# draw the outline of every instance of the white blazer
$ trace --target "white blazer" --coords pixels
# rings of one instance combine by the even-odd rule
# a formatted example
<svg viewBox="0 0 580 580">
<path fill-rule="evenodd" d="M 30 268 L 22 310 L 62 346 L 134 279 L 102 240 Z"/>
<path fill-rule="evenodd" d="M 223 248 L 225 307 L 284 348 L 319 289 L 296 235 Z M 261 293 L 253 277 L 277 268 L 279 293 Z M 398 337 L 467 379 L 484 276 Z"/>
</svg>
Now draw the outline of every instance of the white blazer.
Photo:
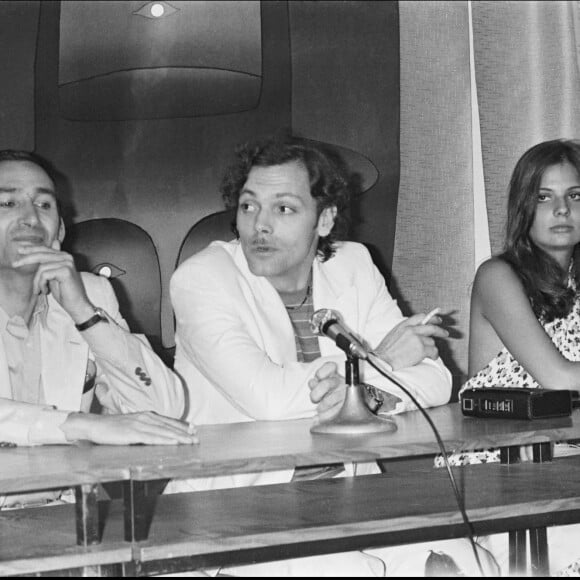
<svg viewBox="0 0 580 580">
<path fill-rule="evenodd" d="M 183 263 L 172 276 L 170 290 L 177 323 L 175 368 L 185 380 L 190 393 L 190 420 L 198 424 L 225 423 L 259 420 L 276 420 L 314 417 L 315 405 L 310 402 L 308 381 L 325 361 L 335 361 L 343 373 L 346 356 L 330 339 L 320 337 L 321 358 L 309 363 L 298 362 L 293 329 L 288 314 L 278 293 L 266 278 L 254 275 L 250 272 L 240 244 L 236 242 L 215 242 Z M 366 248 L 359 243 L 343 242 L 331 259 L 325 262 L 315 259 L 313 267 L 313 309 L 328 308 L 339 311 L 348 327 L 375 348 L 385 335 L 404 318 L 395 301 L 387 291 L 384 279 L 375 266 Z M 451 375 L 440 360 L 426 359 L 418 365 L 396 372 L 420 403 L 428 407 L 448 403 L 451 393 Z M 169 490 L 201 489 L 286 481 L 291 477 L 291 471 L 263 473 L 260 477 L 239 476 L 171 486 Z M 413 402 L 393 384 L 362 363 L 361 378 L 403 399 L 396 412 L 414 408 Z"/>
<path fill-rule="evenodd" d="M 314 417 L 315 407 L 310 401 L 307 381 L 326 360 L 336 361 L 342 373 L 345 356 L 331 340 L 321 336 L 319 341 L 322 358 L 310 363 L 297 362 L 294 332 L 286 310 L 277 292 L 266 278 L 254 276 L 249 269 L 239 242 L 214 242 L 209 247 L 185 261 L 176 271 L 171 280 L 170 290 L 177 323 L 175 368 L 184 378 L 191 394 L 190 419 L 199 424 Z M 372 262 L 370 255 L 361 243 L 343 242 L 334 257 L 326 262 L 315 259 L 313 270 L 313 309 L 330 308 L 341 313 L 346 324 L 372 347 L 376 347 L 385 335 L 404 318 L 396 302 L 387 291 L 384 279 Z M 421 364 L 394 373 L 406 383 L 422 404 L 429 407 L 448 403 L 451 392 L 451 375 L 440 360 L 425 359 Z M 363 379 L 404 399 L 397 412 L 413 408 L 412 403 L 396 386 L 362 364 Z"/>
<path fill-rule="evenodd" d="M 80 410 L 84 382 L 89 358 L 95 360 L 97 368 L 97 383 L 102 394 L 99 398 L 105 412 L 112 413 L 152 410 L 177 418 L 184 413 L 185 395 L 183 384 L 177 376 L 169 370 L 153 351 L 145 338 L 128 332 L 126 323 L 119 312 L 118 302 L 109 281 L 104 277 L 81 273 L 90 302 L 106 311 L 110 319 L 109 331 L 105 340 L 89 345 L 85 337 L 76 328 L 71 318 L 52 296 L 48 296 L 48 311 L 46 325 L 41 327 L 41 342 L 42 358 L 41 375 L 46 406 L 35 405 L 13 401 L 4 347 L 0 338 L 0 441 L 29 445 L 48 443 L 66 443 L 64 433 L 58 428 L 65 420 L 69 412 Z M 151 384 L 147 385 L 142 377 L 151 378 Z M 141 375 L 135 373 L 137 367 L 142 367 Z"/>
</svg>

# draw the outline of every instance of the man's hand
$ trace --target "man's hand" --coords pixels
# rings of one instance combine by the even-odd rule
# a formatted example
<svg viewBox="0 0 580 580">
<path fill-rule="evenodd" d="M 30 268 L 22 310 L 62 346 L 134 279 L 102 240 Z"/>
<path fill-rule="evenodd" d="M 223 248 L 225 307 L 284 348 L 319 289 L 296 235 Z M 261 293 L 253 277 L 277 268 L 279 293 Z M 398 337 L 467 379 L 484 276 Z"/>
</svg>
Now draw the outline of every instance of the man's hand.
<svg viewBox="0 0 580 580">
<path fill-rule="evenodd" d="M 60 243 L 56 240 L 51 247 L 37 245 L 21 246 L 18 250 L 21 256 L 18 260 L 14 261 L 13 266 L 18 267 L 37 264 L 38 268 L 33 281 L 33 291 L 37 294 L 51 292 L 54 297 L 68 313 L 76 324 L 84 322 L 94 314 L 94 308 L 87 296 L 80 274 L 77 270 L 72 256 L 66 252 L 60 251 Z"/>
<path fill-rule="evenodd" d="M 327 422 L 336 416 L 339 412 L 344 402 L 346 394 L 346 387 L 345 380 L 342 376 L 338 374 L 337 365 L 333 362 L 326 362 L 317 370 L 313 378 L 309 380 L 308 384 L 311 390 L 310 394 L 310 398 L 313 403 L 317 405 L 317 419 L 319 423 Z"/>
<path fill-rule="evenodd" d="M 414 366 L 427 358 L 437 359 L 439 355 L 434 338 L 445 338 L 449 336 L 448 331 L 437 325 L 442 322 L 440 316 L 435 316 L 430 319 L 429 323 L 421 324 L 425 314 L 417 314 L 399 323 L 389 332 L 374 351 L 377 356 L 389 364 L 395 370 Z"/>
<path fill-rule="evenodd" d="M 373 413 L 384 413 L 394 411 L 398 403 L 401 402 L 402 399 L 392 394 L 372 386 L 373 385 L 364 385 L 364 398 L 367 406 Z"/>
<path fill-rule="evenodd" d="M 77 413 L 70 413 L 61 427 L 68 441 L 88 440 L 97 444 L 120 445 L 140 444 L 161 445 L 194 444 L 199 443 L 195 428 L 187 423 L 160 415 L 150 411 L 137 413 L 113 415 L 104 415 Z"/>
</svg>

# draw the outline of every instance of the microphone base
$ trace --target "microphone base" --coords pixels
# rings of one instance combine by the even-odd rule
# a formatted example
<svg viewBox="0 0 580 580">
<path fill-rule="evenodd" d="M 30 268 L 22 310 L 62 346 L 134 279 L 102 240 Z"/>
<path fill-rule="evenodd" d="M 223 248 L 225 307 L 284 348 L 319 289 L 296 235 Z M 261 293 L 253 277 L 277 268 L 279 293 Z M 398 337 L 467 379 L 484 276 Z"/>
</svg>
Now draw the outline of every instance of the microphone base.
<svg viewBox="0 0 580 580">
<path fill-rule="evenodd" d="M 379 416 L 370 411 L 366 404 L 364 397 L 364 387 L 360 384 L 348 385 L 344 403 L 338 415 L 330 421 L 315 425 L 310 429 L 311 433 L 320 434 L 353 435 L 364 435 L 362 434 L 393 432 L 397 430 L 396 422 L 393 419 Z"/>
</svg>

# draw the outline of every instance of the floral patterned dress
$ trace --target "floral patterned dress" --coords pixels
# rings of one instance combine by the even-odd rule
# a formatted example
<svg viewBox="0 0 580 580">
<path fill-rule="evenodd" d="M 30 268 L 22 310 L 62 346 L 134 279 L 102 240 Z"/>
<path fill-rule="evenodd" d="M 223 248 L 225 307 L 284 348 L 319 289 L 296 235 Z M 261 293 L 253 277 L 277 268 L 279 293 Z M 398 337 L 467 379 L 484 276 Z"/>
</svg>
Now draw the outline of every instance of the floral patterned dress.
<svg viewBox="0 0 580 580">
<path fill-rule="evenodd" d="M 460 392 L 470 388 L 487 388 L 502 385 L 512 388 L 539 388 L 540 386 L 508 350 L 504 347 L 486 366 L 464 384 Z M 577 294 L 573 308 L 566 318 L 555 319 L 549 323 L 539 320 L 548 335 L 561 354 L 567 359 L 576 362 L 580 361 L 580 294 Z M 500 449 L 487 449 L 483 450 L 463 452 L 450 454 L 448 458 L 451 465 L 456 466 L 494 462 L 499 462 Z M 555 454 L 559 455 L 559 448 L 569 450 L 571 446 L 567 444 L 556 444 Z M 439 455 L 435 461 L 435 467 L 444 467 L 443 458 Z"/>
</svg>

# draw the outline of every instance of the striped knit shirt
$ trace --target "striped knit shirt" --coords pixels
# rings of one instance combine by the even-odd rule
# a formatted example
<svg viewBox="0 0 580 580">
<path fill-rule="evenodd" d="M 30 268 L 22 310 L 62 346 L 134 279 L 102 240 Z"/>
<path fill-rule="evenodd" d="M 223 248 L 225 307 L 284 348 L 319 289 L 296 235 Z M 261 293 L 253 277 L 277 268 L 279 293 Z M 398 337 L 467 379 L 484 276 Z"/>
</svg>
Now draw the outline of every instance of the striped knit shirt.
<svg viewBox="0 0 580 580">
<path fill-rule="evenodd" d="M 310 278 L 306 293 L 302 298 L 293 294 L 280 294 L 285 305 L 294 330 L 297 358 L 298 362 L 312 362 L 321 356 L 318 339 L 311 329 L 310 321 L 314 311 L 311 278 Z M 296 467 L 292 481 L 300 481 L 333 478 L 344 471 L 343 463 L 325 465 L 308 467 Z"/>
<path fill-rule="evenodd" d="M 313 333 L 310 326 L 310 321 L 314 311 L 311 287 L 309 284 L 305 297 L 302 302 L 297 304 L 286 304 L 286 308 L 288 313 L 294 330 L 297 355 L 298 362 L 310 362 L 315 360 L 321 356 L 319 347 L 318 336 Z"/>
<path fill-rule="evenodd" d="M 321 356 L 318 340 L 318 336 L 313 333 L 310 326 L 310 320 L 314 312 L 312 292 L 312 272 L 310 272 L 306 291 L 290 292 L 278 292 L 285 306 L 294 330 L 297 359 L 300 362 L 312 362 Z"/>
</svg>

